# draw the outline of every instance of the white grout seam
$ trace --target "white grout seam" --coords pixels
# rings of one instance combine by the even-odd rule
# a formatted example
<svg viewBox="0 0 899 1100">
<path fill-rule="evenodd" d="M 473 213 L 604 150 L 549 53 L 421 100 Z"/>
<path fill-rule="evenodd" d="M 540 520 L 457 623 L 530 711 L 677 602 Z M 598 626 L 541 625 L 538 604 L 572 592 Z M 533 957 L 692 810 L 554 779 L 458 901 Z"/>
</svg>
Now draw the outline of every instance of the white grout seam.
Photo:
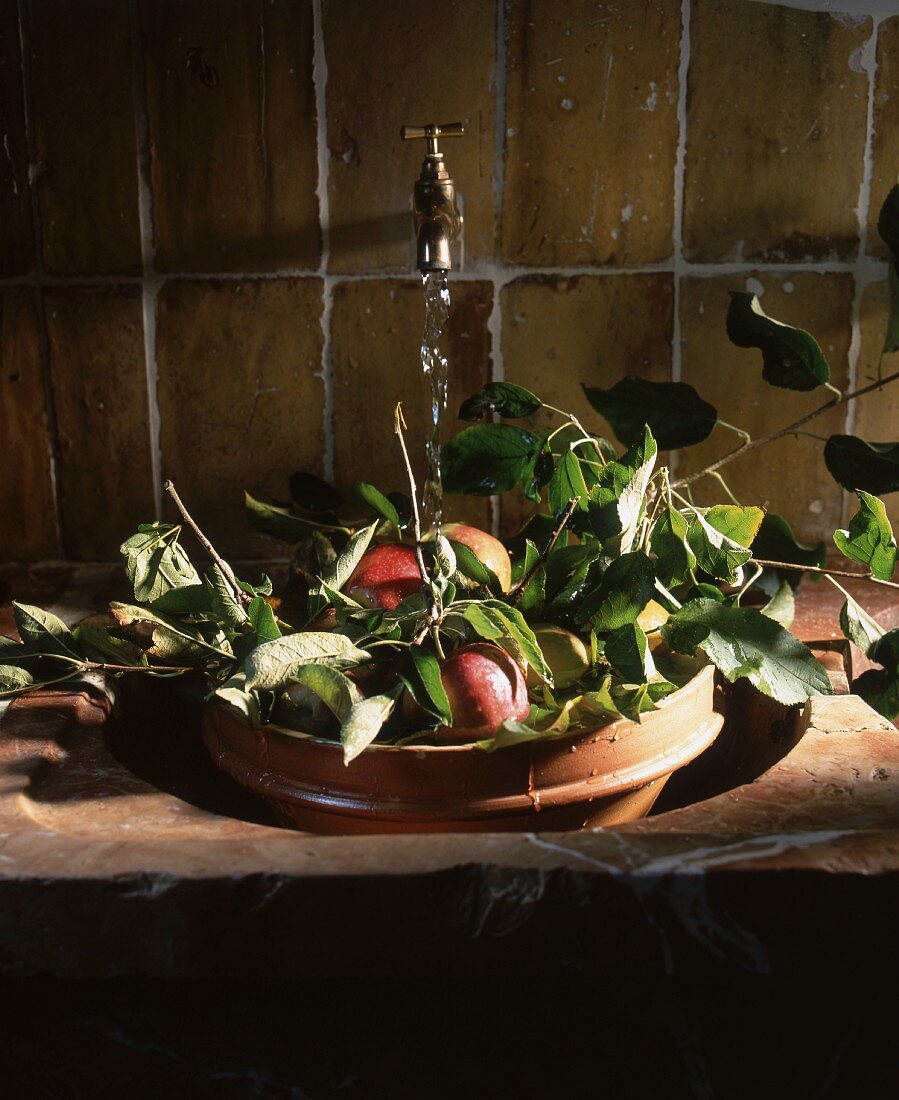
<svg viewBox="0 0 899 1100">
<path fill-rule="evenodd" d="M 507 51 L 508 45 L 505 0 L 497 0 L 496 12 L 494 100 L 495 122 L 493 173 L 492 183 L 494 211 L 494 262 L 491 266 L 490 276 L 493 298 L 488 324 L 491 344 L 491 378 L 495 381 L 504 381 L 504 366 L 502 342 L 502 313 L 501 290 L 507 281 L 502 263 L 502 223 L 505 180 Z M 491 529 L 494 536 L 499 534 L 501 519 L 500 496 L 490 496 Z"/>
<path fill-rule="evenodd" d="M 158 370 L 156 354 L 156 306 L 162 280 L 155 270 L 155 251 L 152 200 L 150 133 L 143 48 L 137 0 L 132 0 L 131 15 L 132 21 L 133 85 L 135 128 L 137 151 L 138 206 L 143 276 L 140 281 L 142 288 L 142 307 L 150 453 L 155 516 L 160 520 L 163 514 L 162 459 L 160 438 L 161 426 L 158 399 Z"/>
<path fill-rule="evenodd" d="M 324 393 L 323 410 L 323 427 L 324 439 L 323 472 L 327 481 L 333 481 L 335 465 L 333 367 L 331 329 L 334 277 L 328 274 L 330 260 L 329 153 L 327 138 L 327 61 L 325 48 L 322 0 L 314 0 L 313 9 L 314 33 L 313 76 L 317 123 L 318 178 L 316 191 L 318 200 L 321 241 L 321 258 L 318 272 L 323 281 L 322 311 L 321 315 L 322 343 L 321 375 Z"/>
</svg>

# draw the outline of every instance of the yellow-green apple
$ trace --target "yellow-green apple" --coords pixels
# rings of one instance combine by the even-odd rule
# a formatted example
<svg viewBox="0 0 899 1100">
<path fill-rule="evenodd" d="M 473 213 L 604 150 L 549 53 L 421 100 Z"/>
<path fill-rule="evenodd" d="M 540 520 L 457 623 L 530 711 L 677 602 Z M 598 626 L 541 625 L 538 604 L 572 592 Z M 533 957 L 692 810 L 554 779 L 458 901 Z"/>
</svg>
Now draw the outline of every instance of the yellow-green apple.
<svg viewBox="0 0 899 1100">
<path fill-rule="evenodd" d="M 511 563 L 508 552 L 500 541 L 490 534 L 480 529 L 461 523 L 451 523 L 443 526 L 440 531 L 448 540 L 466 545 L 484 565 L 491 569 L 498 579 L 503 591 L 508 591 L 511 585 Z"/>
<path fill-rule="evenodd" d="M 443 739 L 463 742 L 492 736 L 506 719 L 522 721 L 530 711 L 525 679 L 517 663 L 503 649 L 488 643 L 472 643 L 458 648 L 441 663 L 441 678 L 453 716 L 453 726 L 441 729 Z"/>
<path fill-rule="evenodd" d="M 404 599 L 418 592 L 421 588 L 422 580 L 415 551 L 412 546 L 395 543 L 385 543 L 369 549 L 362 557 L 343 589 L 348 596 L 364 606 L 392 610 Z"/>
<path fill-rule="evenodd" d="M 532 628 L 545 660 L 553 675 L 554 686 L 560 690 L 569 687 L 585 673 L 591 664 L 586 647 L 582 640 L 569 630 L 554 624 L 533 624 Z M 527 672 L 527 683 L 529 687 L 536 687 L 542 682 L 530 666 Z"/>
</svg>

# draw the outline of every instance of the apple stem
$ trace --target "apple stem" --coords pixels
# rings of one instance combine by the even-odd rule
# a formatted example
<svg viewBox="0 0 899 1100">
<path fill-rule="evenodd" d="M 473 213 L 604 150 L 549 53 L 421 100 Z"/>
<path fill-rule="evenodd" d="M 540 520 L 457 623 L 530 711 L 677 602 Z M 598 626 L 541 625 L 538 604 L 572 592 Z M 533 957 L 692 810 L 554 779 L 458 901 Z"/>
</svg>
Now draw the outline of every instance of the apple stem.
<svg viewBox="0 0 899 1100">
<path fill-rule="evenodd" d="M 164 489 L 172 499 L 184 520 L 193 531 L 214 563 L 219 569 L 232 592 L 234 598 L 239 604 L 247 606 L 253 598 L 241 588 L 231 567 L 217 552 L 208 539 L 190 515 L 175 488 L 172 480 L 165 480 Z"/>
<path fill-rule="evenodd" d="M 421 527 L 417 496 L 417 489 L 403 433 L 408 428 L 403 415 L 402 403 L 398 402 L 394 408 L 395 432 L 398 438 L 403 457 L 410 489 L 413 517 L 413 531 L 415 542 L 415 553 L 422 579 L 423 586 L 427 591 L 429 602 L 428 622 L 435 625 L 440 616 L 440 609 L 432 580 L 427 571 L 421 547 Z M 417 645 L 427 632 L 427 628 L 417 641 Z"/>
<path fill-rule="evenodd" d="M 507 599 L 513 606 L 518 603 L 528 585 L 553 548 L 565 527 L 567 526 L 579 504 L 579 498 L 573 497 L 569 501 L 561 515 L 555 528 L 534 563 L 524 576 L 507 594 Z"/>
</svg>

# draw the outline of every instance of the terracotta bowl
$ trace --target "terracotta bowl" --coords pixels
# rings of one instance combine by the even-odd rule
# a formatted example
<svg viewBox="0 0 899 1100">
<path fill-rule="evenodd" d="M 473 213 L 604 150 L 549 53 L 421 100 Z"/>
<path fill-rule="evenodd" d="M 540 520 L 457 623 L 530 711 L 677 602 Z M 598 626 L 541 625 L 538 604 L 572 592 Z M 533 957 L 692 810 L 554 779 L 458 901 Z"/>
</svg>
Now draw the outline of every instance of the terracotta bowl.
<svg viewBox="0 0 899 1100">
<path fill-rule="evenodd" d="M 239 711 L 218 699 L 205 706 L 202 739 L 216 764 L 239 783 L 263 796 L 284 824 L 300 830 L 331 834 L 496 831 L 545 831 L 620 824 L 647 815 L 670 775 L 704 751 L 715 740 L 724 719 L 713 710 L 714 669 L 706 665 L 638 724 L 624 718 L 556 740 L 512 746 L 489 754 L 473 745 L 443 746 L 370 746 L 348 766 L 343 765 L 341 747 L 334 742 L 271 725 L 255 730 Z"/>
</svg>

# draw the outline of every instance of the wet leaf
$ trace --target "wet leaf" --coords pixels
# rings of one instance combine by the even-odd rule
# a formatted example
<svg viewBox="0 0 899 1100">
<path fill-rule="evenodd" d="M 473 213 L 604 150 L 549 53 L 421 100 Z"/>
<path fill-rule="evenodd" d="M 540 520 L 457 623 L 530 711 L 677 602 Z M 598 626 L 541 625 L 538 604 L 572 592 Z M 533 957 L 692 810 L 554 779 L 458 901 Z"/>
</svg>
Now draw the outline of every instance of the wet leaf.
<svg viewBox="0 0 899 1100">
<path fill-rule="evenodd" d="M 340 592 L 349 579 L 367 550 L 378 526 L 377 521 L 352 536 L 341 553 L 337 557 L 332 567 L 323 574 L 321 580 L 326 588 L 321 586 L 310 594 L 308 612 L 310 619 L 319 614 L 329 602 L 328 590 Z"/>
<path fill-rule="evenodd" d="M 586 594 L 575 611 L 575 619 L 580 625 L 590 626 L 599 632 L 608 632 L 635 621 L 654 594 L 655 577 L 652 564 L 647 556 L 639 551 L 624 555 L 612 561 L 594 590 Z"/>
<path fill-rule="evenodd" d="M 688 522 L 678 510 L 669 504 L 659 515 L 654 524 L 650 538 L 650 547 L 655 556 L 655 571 L 661 582 L 668 587 L 683 584 L 696 565 L 696 557 L 688 542 Z"/>
<path fill-rule="evenodd" d="M 732 583 L 738 583 L 741 568 L 752 556 L 752 551 L 730 539 L 711 524 L 702 512 L 696 511 L 691 518 L 688 535 L 689 544 L 701 569 L 710 576 Z"/>
<path fill-rule="evenodd" d="M 412 646 L 409 651 L 411 669 L 408 665 L 400 675 L 418 705 L 445 725 L 452 725 L 452 714 L 450 704 L 442 682 L 440 666 L 435 654 L 421 646 Z"/>
<path fill-rule="evenodd" d="M 761 613 L 774 620 L 787 629 L 791 627 L 795 614 L 795 600 L 792 586 L 786 581 L 782 581 L 777 591 L 761 609 Z"/>
<path fill-rule="evenodd" d="M 618 439 L 629 447 L 642 437 L 644 426 L 648 426 L 660 449 L 677 449 L 700 443 L 709 436 L 717 420 L 717 410 L 702 398 L 692 386 L 681 382 L 654 382 L 635 376 L 625 376 L 607 390 L 582 386 L 588 401 L 611 425 Z"/>
<path fill-rule="evenodd" d="M 492 569 L 480 560 L 471 548 L 464 544 L 449 539 L 449 544 L 455 554 L 457 571 L 464 577 L 497 594 L 501 593 L 501 584 Z"/>
<path fill-rule="evenodd" d="M 544 437 L 509 424 L 477 424 L 465 429 L 444 446 L 441 461 L 444 488 L 446 492 L 489 495 L 506 492 L 517 485 L 526 485 L 530 480 L 543 444 Z"/>
<path fill-rule="evenodd" d="M 851 520 L 848 529 L 835 531 L 833 537 L 836 546 L 845 556 L 868 567 L 873 576 L 880 580 L 889 581 L 892 577 L 897 559 L 897 546 L 884 504 L 877 497 L 863 491 L 858 491 L 859 510 Z"/>
<path fill-rule="evenodd" d="M 812 390 L 829 381 L 830 373 L 829 366 L 818 343 L 810 333 L 767 317 L 756 294 L 733 292 L 727 318 L 727 335 L 737 347 L 755 347 L 763 352 L 763 379 L 774 386 L 800 391 Z"/>
<path fill-rule="evenodd" d="M 536 637 L 520 611 L 499 600 L 487 600 L 463 604 L 462 615 L 482 638 L 502 644 L 505 639 L 511 639 L 527 663 L 542 680 L 551 686 L 553 682 L 551 671 L 546 663 Z"/>
<path fill-rule="evenodd" d="M 610 553 L 627 554 L 632 547 L 644 506 L 646 490 L 653 470 L 657 453 L 657 446 L 650 430 L 646 427 L 641 438 L 617 461 L 607 463 L 599 472 L 596 485 L 589 491 L 587 524 L 591 532 L 604 543 L 604 548 Z"/>
<path fill-rule="evenodd" d="M 832 435 L 823 448 L 825 463 L 833 478 L 843 487 L 850 490 L 862 490 L 878 496 L 899 490 L 899 443 L 879 443 L 867 442 L 852 435 Z"/>
<path fill-rule="evenodd" d="M 568 450 L 556 462 L 554 471 L 548 485 L 548 499 L 550 508 L 555 516 L 562 513 L 572 498 L 577 498 L 579 502 L 578 506 L 581 511 L 586 511 L 588 491 L 580 462 L 575 453 Z"/>
<path fill-rule="evenodd" d="M 611 632 L 605 642 L 604 655 L 614 670 L 627 684 L 642 684 L 656 673 L 646 634 L 635 621 L 617 628 Z"/>
<path fill-rule="evenodd" d="M 673 613 L 661 628 L 662 638 L 672 650 L 692 656 L 699 647 L 730 682 L 745 677 L 762 692 L 787 705 L 802 703 L 811 696 L 832 694 L 826 672 L 807 647 L 775 621 L 756 610 L 703 598 L 691 601 Z"/>
<path fill-rule="evenodd" d="M 472 422 L 481 420 L 493 412 L 506 419 L 518 419 L 527 417 L 538 411 L 542 406 L 542 401 L 526 388 L 507 382 L 488 382 L 476 393 L 461 404 L 458 415 L 460 420 Z"/>
</svg>

